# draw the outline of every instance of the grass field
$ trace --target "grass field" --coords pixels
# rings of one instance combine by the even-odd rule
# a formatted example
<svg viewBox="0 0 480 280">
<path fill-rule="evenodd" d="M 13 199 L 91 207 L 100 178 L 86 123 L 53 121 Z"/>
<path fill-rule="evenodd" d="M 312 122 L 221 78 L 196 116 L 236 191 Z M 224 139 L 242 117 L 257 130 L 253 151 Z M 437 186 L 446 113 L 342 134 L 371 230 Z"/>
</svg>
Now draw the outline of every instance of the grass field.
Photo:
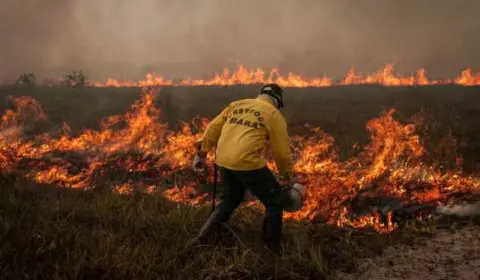
<svg viewBox="0 0 480 280">
<path fill-rule="evenodd" d="M 388 234 L 337 227 L 318 222 L 312 223 L 293 221 L 286 222 L 285 233 L 286 254 L 277 259 L 263 250 L 260 244 L 262 213 L 254 208 L 242 207 L 229 223 L 231 229 L 219 246 L 185 249 L 185 244 L 197 231 L 208 214 L 208 207 L 193 207 L 170 202 L 158 193 L 125 195 L 98 190 L 84 191 L 37 184 L 15 176 L 3 176 L 0 200 L 0 273 L 3 279 L 283 279 L 330 279 L 336 270 L 351 272 L 356 269 L 355 259 L 377 256 L 386 248 L 395 244 L 412 244 L 421 243 L 436 233 L 439 221 L 413 221 Z M 356 153 L 353 144 L 367 144 L 369 137 L 364 124 L 388 108 L 397 109 L 396 118 L 405 121 L 422 112 L 425 120 L 424 130 L 420 132 L 427 151 L 427 160 L 448 168 L 455 165 L 455 159 L 461 155 L 464 159 L 464 169 L 468 172 L 477 172 L 480 161 L 480 88 L 445 87 L 389 88 L 369 86 L 312 89 L 287 89 L 286 114 L 292 134 L 309 133 L 305 123 L 320 127 L 335 138 L 335 145 L 344 159 Z M 40 102 L 49 119 L 42 127 L 32 129 L 37 133 L 52 130 L 67 122 L 75 134 L 82 128 L 98 128 L 100 118 L 124 112 L 141 94 L 138 88 L 41 88 L 1 87 L 0 100 L 9 95 L 30 95 Z M 250 86 L 193 88 L 187 87 L 164 88 L 156 101 L 163 112 L 163 121 L 174 127 L 179 120 L 189 120 L 196 116 L 212 117 L 230 101 L 255 94 L 256 88 Z M 3 112 L 9 105 L 5 103 L 0 105 Z M 478 224 L 478 218 L 468 222 Z"/>
<path fill-rule="evenodd" d="M 2 188 L 0 217 L 1 234 L 0 269 L 3 279 L 225 279 L 230 277 L 234 279 L 250 278 L 267 279 L 274 277 L 278 279 L 324 279 L 334 268 L 353 272 L 355 258 L 377 255 L 390 244 L 419 242 L 432 234 L 434 229 L 427 225 L 421 226 L 414 223 L 406 228 L 388 235 L 382 235 L 372 232 L 360 232 L 350 229 L 340 229 L 329 225 L 288 222 L 285 227 L 285 244 L 288 253 L 277 260 L 261 247 L 261 226 L 263 214 L 250 208 L 241 208 L 229 223 L 234 234 L 226 234 L 220 245 L 185 249 L 186 242 L 192 238 L 208 215 L 209 207 L 197 208 L 170 203 L 159 195 L 142 195 L 130 196 L 63 189 L 17 181 L 13 186 Z"/>
</svg>

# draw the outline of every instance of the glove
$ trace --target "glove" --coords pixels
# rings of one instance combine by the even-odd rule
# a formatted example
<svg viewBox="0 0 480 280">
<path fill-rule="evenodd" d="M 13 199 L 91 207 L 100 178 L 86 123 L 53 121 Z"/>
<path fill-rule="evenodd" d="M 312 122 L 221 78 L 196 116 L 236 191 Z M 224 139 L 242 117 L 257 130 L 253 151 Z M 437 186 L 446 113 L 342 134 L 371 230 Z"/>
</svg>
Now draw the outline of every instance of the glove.
<svg viewBox="0 0 480 280">
<path fill-rule="evenodd" d="M 279 180 L 281 185 L 290 186 L 291 188 L 295 182 L 295 176 L 294 178 L 293 174 L 284 174 L 280 176 Z"/>
<path fill-rule="evenodd" d="M 200 156 L 197 152 L 197 154 L 195 154 L 192 164 L 193 170 L 198 173 L 204 172 L 207 166 L 206 161 L 206 157 L 204 157 Z"/>
</svg>

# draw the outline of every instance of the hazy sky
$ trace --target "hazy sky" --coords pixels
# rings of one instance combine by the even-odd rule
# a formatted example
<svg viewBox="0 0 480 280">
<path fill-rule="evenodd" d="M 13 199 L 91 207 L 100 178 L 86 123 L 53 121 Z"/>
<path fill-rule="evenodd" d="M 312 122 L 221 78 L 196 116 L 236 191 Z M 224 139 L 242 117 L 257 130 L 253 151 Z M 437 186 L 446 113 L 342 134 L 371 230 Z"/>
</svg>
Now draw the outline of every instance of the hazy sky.
<svg viewBox="0 0 480 280">
<path fill-rule="evenodd" d="M 34 72 L 41 76 L 59 76 L 66 70 L 81 69 L 94 78 L 126 76 L 136 78 L 149 69 L 170 76 L 198 76 L 211 74 L 231 62 L 240 61 L 251 67 L 265 67 L 280 66 L 281 70 L 313 75 L 344 76 L 352 64 L 365 73 L 381 67 L 387 62 L 396 62 L 398 71 L 408 73 L 420 67 L 426 67 L 429 74 L 437 76 L 452 76 L 466 66 L 480 72 L 480 0 L 227 0 L 0 0 L 0 77 L 16 76 L 25 71 Z"/>
</svg>

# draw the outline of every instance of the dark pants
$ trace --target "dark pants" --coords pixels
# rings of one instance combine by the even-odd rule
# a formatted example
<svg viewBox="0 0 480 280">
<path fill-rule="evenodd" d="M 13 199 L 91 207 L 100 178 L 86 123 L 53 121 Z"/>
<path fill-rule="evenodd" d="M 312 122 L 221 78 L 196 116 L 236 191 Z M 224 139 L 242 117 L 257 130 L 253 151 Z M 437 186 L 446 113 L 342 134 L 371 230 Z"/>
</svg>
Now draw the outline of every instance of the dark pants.
<svg viewBox="0 0 480 280">
<path fill-rule="evenodd" d="M 224 188 L 222 201 L 218 206 L 220 220 L 218 222 L 226 223 L 234 211 L 243 201 L 246 189 L 250 190 L 250 192 L 262 202 L 266 210 L 263 228 L 263 237 L 266 242 L 274 242 L 279 241 L 282 231 L 282 218 L 283 210 L 280 201 L 281 188 L 278 182 L 270 170 L 266 167 L 257 170 L 249 171 L 236 171 L 219 167 Z"/>
</svg>

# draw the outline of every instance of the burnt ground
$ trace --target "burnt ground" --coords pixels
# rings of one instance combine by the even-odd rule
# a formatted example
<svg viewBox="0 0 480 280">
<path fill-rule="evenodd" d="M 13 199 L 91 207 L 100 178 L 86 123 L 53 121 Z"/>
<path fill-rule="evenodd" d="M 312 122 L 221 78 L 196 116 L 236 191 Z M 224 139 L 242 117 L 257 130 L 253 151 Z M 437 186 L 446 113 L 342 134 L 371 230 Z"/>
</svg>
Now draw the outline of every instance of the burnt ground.
<svg viewBox="0 0 480 280">
<path fill-rule="evenodd" d="M 412 246 L 404 245 L 397 245 L 385 249 L 382 255 L 374 258 L 357 259 L 357 266 L 357 270 L 354 274 L 337 273 L 336 278 L 342 280 L 359 279 L 357 280 L 368 279 L 400 279 L 425 280 L 456 279 L 475 280 L 480 279 L 480 225 L 473 225 L 454 230 L 450 229 L 442 229 L 437 232 L 433 238 L 425 241 L 421 244 Z"/>
</svg>

